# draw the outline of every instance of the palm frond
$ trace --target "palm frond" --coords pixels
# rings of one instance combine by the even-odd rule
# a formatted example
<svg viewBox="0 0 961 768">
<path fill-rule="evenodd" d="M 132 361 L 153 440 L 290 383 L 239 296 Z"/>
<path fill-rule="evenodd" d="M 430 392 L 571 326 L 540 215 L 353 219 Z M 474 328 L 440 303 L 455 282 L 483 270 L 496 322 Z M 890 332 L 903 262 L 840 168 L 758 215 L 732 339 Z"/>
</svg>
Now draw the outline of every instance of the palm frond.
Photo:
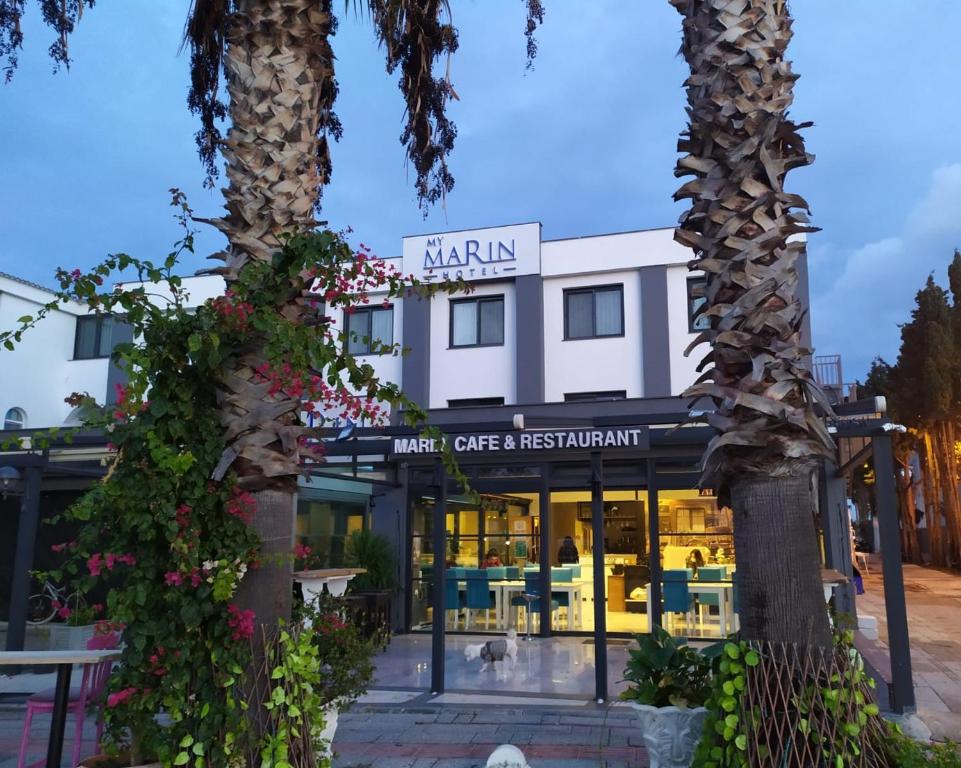
<svg viewBox="0 0 961 768">
<path fill-rule="evenodd" d="M 54 64 L 55 73 L 62 65 L 68 69 L 70 65 L 69 48 L 69 37 L 82 17 L 84 6 L 93 7 L 96 0 L 38 0 L 44 23 L 55 31 L 57 37 L 48 52 Z M 6 64 L 3 68 L 5 81 L 10 82 L 18 64 L 18 52 L 22 49 L 23 39 L 21 21 L 26 5 L 26 0 L 0 0 L 0 58 L 6 58 Z"/>
<path fill-rule="evenodd" d="M 451 22 L 451 10 L 447 0 L 368 0 L 378 40 L 385 47 L 387 72 L 392 74 L 399 66 L 401 73 L 399 85 L 406 101 L 406 121 L 400 139 L 417 174 L 415 185 L 419 200 L 423 208 L 444 199 L 453 186 L 454 180 L 447 166 L 446 159 L 453 147 L 457 127 L 446 116 L 446 104 L 449 98 L 458 98 L 450 81 L 449 69 L 443 78 L 433 77 L 434 61 L 445 54 L 449 57 L 458 48 L 457 32 Z"/>
<path fill-rule="evenodd" d="M 222 70 L 225 45 L 225 27 L 231 10 L 232 0 L 194 0 L 186 23 L 182 48 L 189 45 L 191 52 L 190 74 L 191 83 L 188 95 L 188 106 L 191 112 L 200 116 L 201 126 L 195 136 L 199 154 L 207 172 L 207 186 L 211 185 L 217 174 L 216 164 L 221 137 L 218 122 L 226 117 L 227 109 L 220 97 L 220 78 Z"/>
</svg>

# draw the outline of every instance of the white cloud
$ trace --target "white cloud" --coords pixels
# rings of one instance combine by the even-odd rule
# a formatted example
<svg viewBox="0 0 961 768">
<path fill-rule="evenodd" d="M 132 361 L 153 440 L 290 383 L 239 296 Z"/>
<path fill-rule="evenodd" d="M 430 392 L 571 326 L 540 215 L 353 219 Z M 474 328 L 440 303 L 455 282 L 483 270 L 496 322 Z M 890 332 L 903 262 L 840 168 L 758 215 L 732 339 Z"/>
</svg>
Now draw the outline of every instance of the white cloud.
<svg viewBox="0 0 961 768">
<path fill-rule="evenodd" d="M 811 250 L 813 341 L 819 354 L 841 353 L 846 379 L 863 378 L 874 356 L 880 355 L 892 363 L 896 357 L 900 342 L 899 324 L 909 319 L 915 295 L 931 272 L 940 284 L 946 284 L 946 272 L 955 248 L 961 245 L 961 167 L 961 163 L 939 167 L 932 174 L 927 191 L 907 214 L 901 232 L 868 243 L 851 251 L 841 252 L 827 245 Z"/>
</svg>

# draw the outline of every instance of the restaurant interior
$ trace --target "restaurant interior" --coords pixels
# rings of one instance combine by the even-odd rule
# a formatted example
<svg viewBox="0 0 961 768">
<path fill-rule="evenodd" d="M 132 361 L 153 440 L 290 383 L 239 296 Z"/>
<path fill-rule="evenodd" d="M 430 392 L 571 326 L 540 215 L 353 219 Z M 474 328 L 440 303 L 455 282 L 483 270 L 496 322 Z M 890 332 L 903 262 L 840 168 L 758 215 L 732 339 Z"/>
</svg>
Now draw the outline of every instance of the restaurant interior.
<svg viewBox="0 0 961 768">
<path fill-rule="evenodd" d="M 589 491 L 551 491 L 549 508 L 542 512 L 537 493 L 485 494 L 479 497 L 452 496 L 447 499 L 446 536 L 445 626 L 449 632 L 503 632 L 508 628 L 536 633 L 541 609 L 539 573 L 542 558 L 547 558 L 551 568 L 550 612 L 553 633 L 594 633 L 595 599 L 604 599 L 607 634 L 615 636 L 649 632 L 651 607 L 648 601 L 651 581 L 649 495 L 642 490 L 606 490 L 603 494 L 604 590 L 597 589 L 594 576 L 591 496 Z M 731 509 L 718 506 L 715 496 L 696 489 L 687 491 L 661 491 L 658 495 L 659 560 L 662 572 L 662 622 L 671 634 L 694 638 L 720 638 L 736 630 L 737 623 L 733 579 L 735 560 Z M 432 582 L 435 557 L 432 548 L 433 497 L 423 495 L 412 508 L 411 630 L 430 630 L 432 620 Z M 541 526 L 546 512 L 551 544 L 549 551 L 540 552 Z"/>
</svg>

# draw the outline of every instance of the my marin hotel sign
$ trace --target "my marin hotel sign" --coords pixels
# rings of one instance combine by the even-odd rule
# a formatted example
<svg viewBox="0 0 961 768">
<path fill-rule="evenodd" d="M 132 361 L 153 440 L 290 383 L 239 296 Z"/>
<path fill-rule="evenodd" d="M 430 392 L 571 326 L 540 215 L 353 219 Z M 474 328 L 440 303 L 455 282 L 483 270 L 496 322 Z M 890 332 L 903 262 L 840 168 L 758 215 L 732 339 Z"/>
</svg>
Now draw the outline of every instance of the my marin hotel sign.
<svg viewBox="0 0 961 768">
<path fill-rule="evenodd" d="M 482 454 L 487 455 L 508 456 L 514 453 L 534 453 L 548 451 L 592 451 L 606 449 L 628 449 L 643 450 L 649 448 L 649 432 L 646 426 L 623 426 L 625 427 L 538 430 L 511 432 L 483 432 L 446 435 L 445 439 L 451 446 L 455 454 L 466 455 Z M 392 454 L 397 455 L 421 455 L 438 453 L 440 447 L 435 439 L 418 436 L 405 437 L 394 437 L 392 441 Z"/>
<path fill-rule="evenodd" d="M 501 227 L 405 237 L 403 241 L 403 272 L 414 276 L 425 282 L 462 279 L 470 281 L 513 277 L 519 275 L 536 274 L 540 272 L 540 223 L 529 223 Z"/>
</svg>

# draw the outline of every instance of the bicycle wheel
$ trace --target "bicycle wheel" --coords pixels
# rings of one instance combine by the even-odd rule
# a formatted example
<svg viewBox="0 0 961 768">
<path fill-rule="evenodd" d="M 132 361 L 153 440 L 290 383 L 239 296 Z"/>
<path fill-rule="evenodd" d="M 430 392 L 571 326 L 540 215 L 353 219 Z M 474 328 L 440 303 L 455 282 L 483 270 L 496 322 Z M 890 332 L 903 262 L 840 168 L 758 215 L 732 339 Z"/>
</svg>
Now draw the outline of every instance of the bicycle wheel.
<svg viewBox="0 0 961 768">
<path fill-rule="evenodd" d="M 50 622 L 56 615 L 56 610 L 50 595 L 45 591 L 44 592 L 32 595 L 28 598 L 27 609 L 27 622 L 30 624 L 42 624 Z"/>
</svg>

